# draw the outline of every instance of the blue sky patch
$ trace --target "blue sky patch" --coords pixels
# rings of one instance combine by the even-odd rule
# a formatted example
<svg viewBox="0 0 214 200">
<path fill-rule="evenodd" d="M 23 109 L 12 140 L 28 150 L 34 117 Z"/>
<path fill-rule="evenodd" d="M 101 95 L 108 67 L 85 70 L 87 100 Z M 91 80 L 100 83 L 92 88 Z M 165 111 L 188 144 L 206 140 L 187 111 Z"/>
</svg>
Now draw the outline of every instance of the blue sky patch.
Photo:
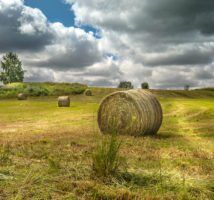
<svg viewBox="0 0 214 200">
<path fill-rule="evenodd" d="M 64 0 L 25 0 L 25 5 L 35 8 L 37 8 L 41 10 L 43 12 L 50 22 L 61 22 L 64 26 L 68 27 L 72 26 L 74 27 L 78 27 L 86 31 L 87 32 L 93 32 L 95 38 L 96 37 L 97 39 L 101 38 L 99 34 L 99 30 L 89 25 L 85 25 L 76 26 L 75 23 L 75 14 L 71 9 L 71 5 L 67 4 L 66 4 Z"/>
<path fill-rule="evenodd" d="M 74 22 L 75 16 L 74 12 L 71 10 L 71 6 L 63 2 L 65 1 L 61 0 L 25 0 L 25 5 L 35 8 L 37 8 L 41 10 L 46 16 L 50 22 L 61 22 L 65 26 L 69 27 L 70 26 L 74 26 Z"/>
</svg>

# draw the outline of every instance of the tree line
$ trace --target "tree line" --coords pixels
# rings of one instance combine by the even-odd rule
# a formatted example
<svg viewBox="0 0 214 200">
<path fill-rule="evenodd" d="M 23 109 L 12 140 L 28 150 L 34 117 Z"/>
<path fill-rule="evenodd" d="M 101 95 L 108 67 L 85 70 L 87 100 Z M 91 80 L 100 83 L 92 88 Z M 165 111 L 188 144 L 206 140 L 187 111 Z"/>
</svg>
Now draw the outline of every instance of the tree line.
<svg viewBox="0 0 214 200">
<path fill-rule="evenodd" d="M 121 81 L 118 86 L 118 88 L 133 89 L 134 87 L 130 81 Z M 141 88 L 144 89 L 149 89 L 149 85 L 148 82 L 144 82 L 141 84 Z"/>
</svg>

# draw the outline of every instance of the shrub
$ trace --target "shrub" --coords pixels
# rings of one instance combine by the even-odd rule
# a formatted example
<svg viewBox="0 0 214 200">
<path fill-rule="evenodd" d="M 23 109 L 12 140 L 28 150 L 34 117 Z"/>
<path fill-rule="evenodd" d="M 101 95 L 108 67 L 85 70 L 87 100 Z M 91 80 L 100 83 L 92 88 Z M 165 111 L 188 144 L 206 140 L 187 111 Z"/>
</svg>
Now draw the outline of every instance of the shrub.
<svg viewBox="0 0 214 200">
<path fill-rule="evenodd" d="M 57 96 L 66 95 L 70 95 L 83 94 L 86 89 L 87 89 L 87 85 L 76 83 L 53 83 L 49 82 L 41 83 L 33 83 L 30 82 L 26 83 L 13 83 L 5 85 L 0 87 L 0 98 L 5 98 L 16 97 L 20 93 L 24 93 L 29 96 L 43 96 L 52 95 Z"/>
<path fill-rule="evenodd" d="M 190 87 L 189 85 L 185 85 L 184 88 L 184 90 L 189 91 Z"/>
<path fill-rule="evenodd" d="M 118 86 L 118 88 L 124 88 L 129 89 L 133 89 L 134 87 L 130 81 L 121 81 Z"/>
<path fill-rule="evenodd" d="M 55 84 L 51 83 L 47 83 L 45 84 L 46 86 L 49 90 L 51 95 L 58 95 L 56 96 L 62 95 L 66 95 L 79 94 L 83 94 L 87 87 L 87 85 L 85 85 L 77 83 L 56 83 L 58 84 L 54 83 Z"/>
<path fill-rule="evenodd" d="M 45 88 L 38 86 L 28 86 L 24 91 L 25 94 L 32 96 L 45 96 L 49 95 L 49 91 Z"/>
<path fill-rule="evenodd" d="M 7 98 L 16 97 L 18 93 L 18 91 L 11 88 L 2 87 L 1 89 L 0 87 L 0 97 L 5 98 Z"/>
<path fill-rule="evenodd" d="M 141 88 L 144 89 L 149 89 L 149 84 L 147 82 L 143 82 L 141 85 Z"/>
<path fill-rule="evenodd" d="M 26 88 L 26 85 L 22 83 L 10 83 L 12 84 L 8 84 L 4 86 L 0 87 L 0 97 L 6 98 L 17 97 L 18 94 L 23 92 L 24 88 Z"/>
<path fill-rule="evenodd" d="M 119 142 L 116 135 L 114 134 L 108 139 L 103 139 L 101 143 L 97 145 L 97 146 L 92 157 L 93 161 L 93 169 L 95 173 L 98 177 L 106 177 L 115 175 L 118 171 L 119 171 L 120 167 L 124 166 L 125 162 L 124 158 L 123 158 L 119 155 L 119 151 L 121 146 L 121 142 Z"/>
<path fill-rule="evenodd" d="M 26 88 L 26 84 L 18 82 L 14 82 L 16 83 L 12 83 L 5 85 L 5 88 L 15 89 L 16 90 L 21 90 L 25 88 Z"/>
</svg>

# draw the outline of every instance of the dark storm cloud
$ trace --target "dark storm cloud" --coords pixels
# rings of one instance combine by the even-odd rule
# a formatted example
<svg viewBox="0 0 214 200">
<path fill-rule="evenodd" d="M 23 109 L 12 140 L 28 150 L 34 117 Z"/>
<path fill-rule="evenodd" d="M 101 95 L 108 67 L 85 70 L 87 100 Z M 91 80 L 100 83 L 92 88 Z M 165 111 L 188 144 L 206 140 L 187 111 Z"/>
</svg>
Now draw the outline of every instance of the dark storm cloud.
<svg viewBox="0 0 214 200">
<path fill-rule="evenodd" d="M 95 63 L 95 62 L 99 62 L 102 58 L 100 53 L 96 45 L 90 42 L 90 41 L 85 40 L 83 41 L 77 42 L 74 44 L 64 52 L 54 53 L 46 60 L 42 60 L 43 58 L 38 62 L 33 64 L 35 64 L 39 67 L 45 67 L 60 70 L 67 70 L 70 68 L 83 68 L 91 65 Z"/>
<path fill-rule="evenodd" d="M 209 80 L 210 79 L 214 80 L 214 72 L 211 70 L 214 70 L 214 66 L 212 69 L 207 70 L 201 69 L 203 70 L 197 70 L 194 75 L 196 79 L 205 80 Z"/>
<path fill-rule="evenodd" d="M 125 57 L 129 56 L 133 60 L 144 64 L 150 66 L 181 65 L 194 65 L 207 64 L 212 62 L 213 48 L 209 51 L 203 51 L 199 48 L 194 48 L 206 43 L 208 49 L 213 46 L 212 41 L 214 41 L 214 0 L 208 0 L 204 1 L 200 0 L 134 0 L 130 1 L 126 0 L 114 1 L 110 0 L 108 1 L 88 0 L 87 2 L 83 0 L 66 0 L 73 4 L 72 8 L 76 13 L 76 19 L 77 23 L 88 23 L 93 26 L 97 27 L 103 31 L 103 35 L 108 34 L 108 38 L 115 41 L 114 47 L 119 47 L 126 46 L 126 55 L 122 55 Z M 141 55 L 146 53 L 161 53 L 155 57 L 157 58 Z M 178 51 L 171 52 L 172 47 L 176 48 L 177 45 L 182 45 L 187 47 L 178 46 Z M 124 50 L 121 48 L 117 50 L 119 54 Z M 167 55 L 160 55 L 163 53 Z"/>
<path fill-rule="evenodd" d="M 51 70 L 43 69 L 36 68 L 32 69 L 28 69 L 27 72 L 26 76 L 24 80 L 24 81 L 29 82 L 42 82 L 47 81 L 45 82 L 50 81 L 50 82 L 55 80 L 54 79 L 53 72 Z"/>
<path fill-rule="evenodd" d="M 49 22 L 45 15 L 40 10 L 25 6 L 22 0 L 11 0 L 8 2 L 0 0 L 0 53 L 4 53 L 7 51 L 16 51 L 23 60 L 23 64 L 27 67 L 36 67 L 66 71 L 72 68 L 83 68 L 92 65 L 96 62 L 99 62 L 102 58 L 102 54 L 99 50 L 97 41 L 91 33 L 86 33 L 84 30 L 72 27 L 66 27 L 62 24 L 57 22 L 53 23 Z"/>
<path fill-rule="evenodd" d="M 147 0 L 142 2 L 142 7 L 136 7 L 136 14 L 131 15 L 130 21 L 135 22 L 134 26 L 130 26 L 130 30 L 137 31 L 141 30 L 149 33 L 153 35 L 158 35 L 163 37 L 168 36 L 172 34 L 176 35 L 181 33 L 198 31 L 205 35 L 212 35 L 214 32 L 214 0 L 204 0 L 206 1 L 198 0 L 179 0 L 175 1 L 171 0 Z M 140 12 L 142 12 L 142 17 L 138 17 Z"/>
<path fill-rule="evenodd" d="M 161 88 L 182 88 L 186 85 L 188 84 L 189 85 L 192 87 L 196 87 L 198 86 L 198 82 L 197 80 L 193 78 L 194 74 L 192 69 L 191 68 L 191 73 L 185 74 L 183 72 L 179 71 L 176 69 L 172 70 L 174 69 L 168 70 L 164 69 L 164 70 L 161 69 L 157 72 L 161 75 L 153 77 L 153 81 L 155 82 L 156 87 Z"/>
<path fill-rule="evenodd" d="M 17 51 L 23 62 L 23 66 L 30 71 L 25 79 L 34 81 L 38 80 L 73 81 L 85 81 L 91 85 L 116 86 L 119 80 L 131 80 L 135 86 L 139 86 L 142 81 L 150 82 L 152 86 L 164 88 L 182 87 L 186 84 L 197 86 L 209 86 L 213 81 L 214 30 L 214 0 L 121 0 L 117 1 L 113 0 L 64 0 L 64 2 L 70 3 L 76 17 L 75 21 L 77 26 L 90 25 L 84 27 L 93 27 L 99 30 L 101 38 L 95 38 L 93 34 L 81 28 L 73 27 L 66 27 L 60 23 L 50 23 L 43 13 L 38 9 L 33 9 L 24 5 L 24 0 L 0 0 L 0 55 L 10 50 Z M 112 60 L 105 57 L 105 55 L 112 55 Z"/>
<path fill-rule="evenodd" d="M 53 38 L 53 34 L 47 29 L 43 30 L 42 31 L 38 24 L 33 23 L 37 20 L 42 20 L 38 18 L 37 18 L 30 13 L 27 12 L 30 10 L 25 10 L 25 9 L 22 5 L 18 4 L 14 4 L 13 6 L 5 8 L 6 9 L 1 8 L 0 11 L 0 52 L 11 51 L 27 50 L 28 51 L 36 51 L 42 49 L 45 45 L 50 44 Z M 26 30 L 20 28 L 25 28 L 24 26 L 32 28 L 26 32 Z M 42 15 L 39 10 L 35 10 L 33 11 Z M 47 27 L 48 27 L 48 23 L 44 22 Z"/>
<path fill-rule="evenodd" d="M 59 38 L 58 36 L 59 41 L 60 42 L 53 45 L 48 46 L 44 52 L 44 56 L 39 57 L 37 60 L 30 60 L 26 61 L 26 64 L 32 66 L 30 65 L 36 66 L 42 68 L 46 68 L 53 69 L 61 71 L 67 71 L 70 69 L 76 69 L 76 70 L 84 68 L 102 60 L 102 54 L 99 50 L 97 45 L 96 40 L 92 41 L 89 39 L 87 39 L 86 35 L 79 36 L 78 35 L 79 39 L 75 37 L 79 34 L 77 33 L 73 33 L 65 37 Z M 65 31 L 69 32 L 69 30 L 65 28 L 64 32 Z"/>
<path fill-rule="evenodd" d="M 155 58 L 145 59 L 143 63 L 146 65 L 151 66 L 159 66 L 178 65 L 192 65 L 207 64 L 211 63 L 213 59 L 213 54 L 214 52 L 203 52 L 199 50 L 191 50 L 193 51 L 189 51 L 181 53 L 168 54 L 163 56 L 159 55 Z"/>
<path fill-rule="evenodd" d="M 106 1 L 88 0 L 90 1 L 78 0 L 70 0 L 74 10 L 77 11 L 82 8 L 86 8 L 91 10 L 92 12 L 85 14 L 88 15 L 88 18 L 84 16 L 77 17 L 77 22 L 90 23 L 94 26 L 100 26 L 109 30 L 111 29 L 118 32 L 131 32 L 134 34 L 141 32 L 147 32 L 151 34 L 155 34 L 164 36 L 173 34 L 177 34 L 186 32 L 199 31 L 203 34 L 214 34 L 214 26 L 212 26 L 214 23 L 214 0 L 137 0 L 127 1 L 129 0 L 111 1 L 113 0 Z M 100 19 L 98 15 L 99 13 L 103 13 L 103 18 Z M 96 15 L 93 15 L 93 11 L 96 11 Z M 84 14 L 83 12 L 78 12 L 76 13 Z M 73 4 L 73 2 L 77 2 L 78 4 Z"/>
</svg>

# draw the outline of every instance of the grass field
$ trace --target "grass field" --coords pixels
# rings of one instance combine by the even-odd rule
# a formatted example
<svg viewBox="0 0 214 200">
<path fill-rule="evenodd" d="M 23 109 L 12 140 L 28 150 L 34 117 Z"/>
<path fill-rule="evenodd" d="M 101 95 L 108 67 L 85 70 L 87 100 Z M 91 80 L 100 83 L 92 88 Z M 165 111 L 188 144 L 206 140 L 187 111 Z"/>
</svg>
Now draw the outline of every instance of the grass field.
<svg viewBox="0 0 214 200">
<path fill-rule="evenodd" d="M 88 97 L 81 95 L 71 96 L 71 108 L 57 108 L 56 97 L 49 97 L 31 98 L 26 101 L 18 101 L 14 99 L 8 99 L 0 100 L 0 199 L 12 199 L 16 200 L 27 199 L 68 199 L 119 199 L 123 200 L 134 199 L 193 199 L 210 200 L 214 199 L 214 97 L 213 91 L 176 92 L 164 91 L 154 91 L 161 103 L 164 114 L 164 119 L 161 129 L 156 137 L 139 137 L 119 136 L 119 140 L 123 140 L 120 152 L 121 156 L 125 157 L 127 164 L 127 168 L 114 177 L 107 181 L 96 178 L 92 170 L 92 154 L 98 142 L 104 137 L 99 133 L 96 121 L 96 114 L 101 98 L 114 90 L 112 89 L 100 89 L 94 88 L 94 96 Z"/>
</svg>

